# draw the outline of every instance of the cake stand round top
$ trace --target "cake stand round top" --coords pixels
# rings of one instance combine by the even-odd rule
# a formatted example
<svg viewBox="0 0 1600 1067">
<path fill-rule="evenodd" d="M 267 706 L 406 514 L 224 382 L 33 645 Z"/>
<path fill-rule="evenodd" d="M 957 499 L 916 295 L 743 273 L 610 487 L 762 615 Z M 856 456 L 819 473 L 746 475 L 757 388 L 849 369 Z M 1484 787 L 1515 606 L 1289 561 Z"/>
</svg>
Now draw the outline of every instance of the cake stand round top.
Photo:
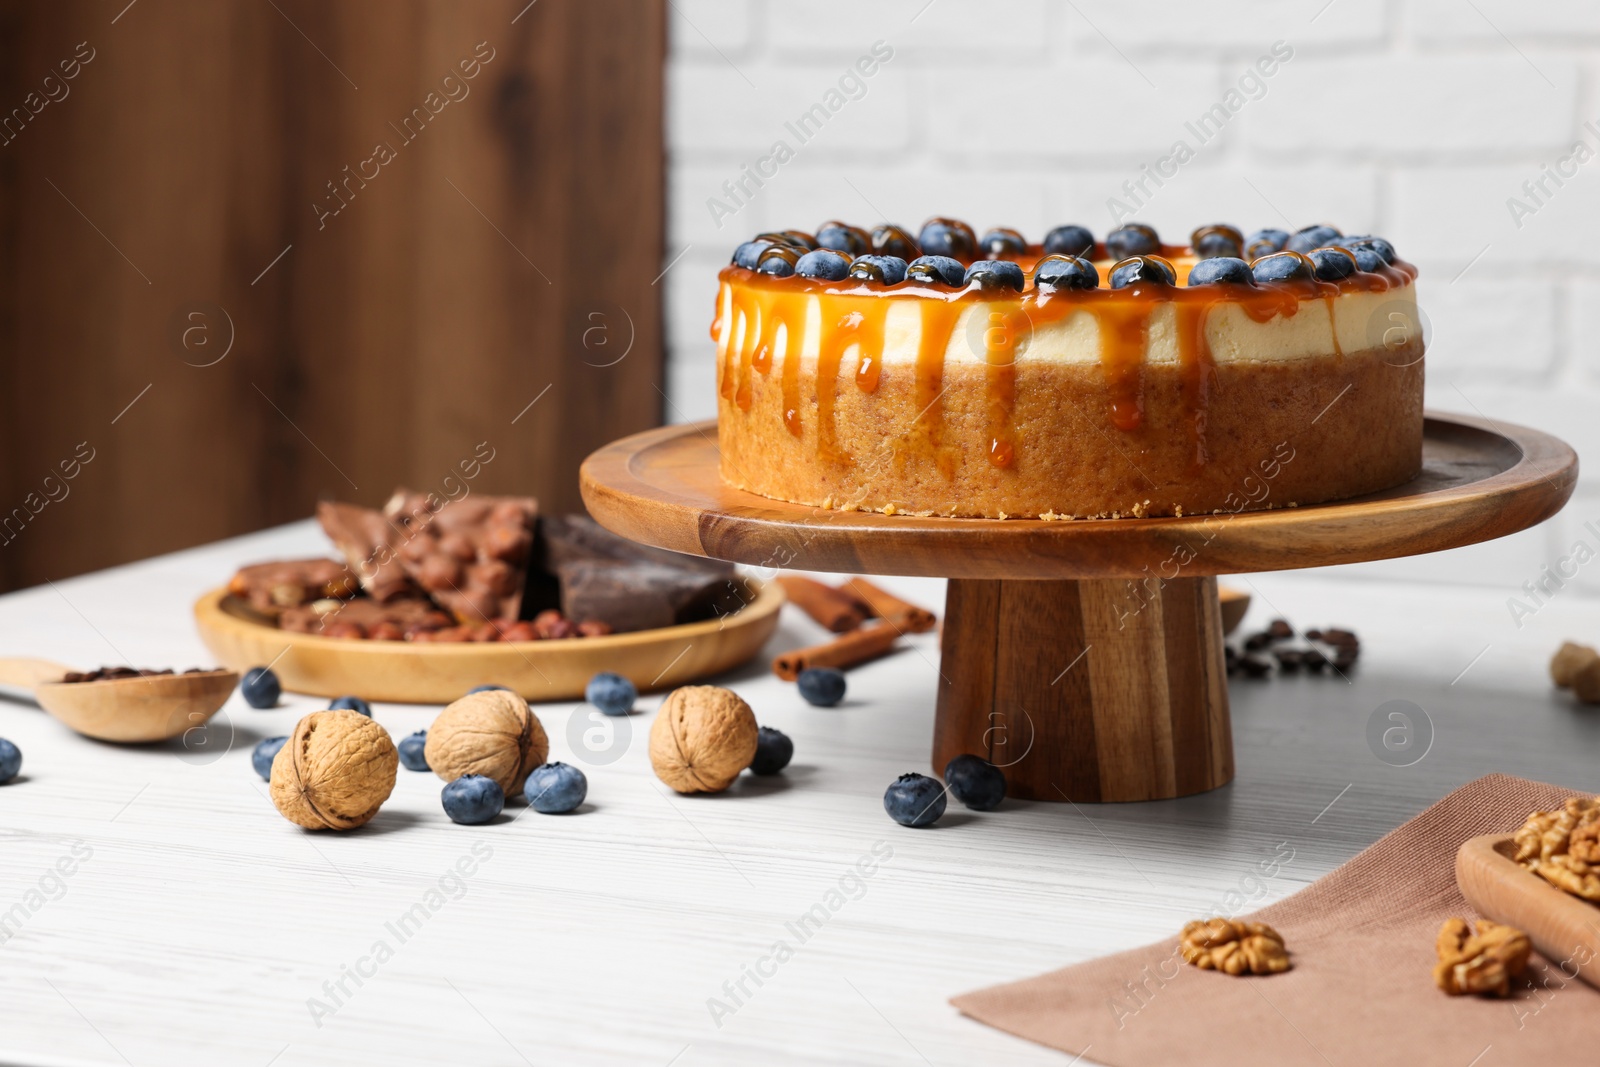
<svg viewBox="0 0 1600 1067">
<path fill-rule="evenodd" d="M 658 547 L 752 565 L 840 572 L 968 578 L 1080 579 L 1158 576 L 1172 578 L 1303 568 L 1422 554 L 1490 540 L 1531 527 L 1557 513 L 1574 490 L 1578 466 L 1576 453 L 1561 440 L 1536 430 L 1460 415 L 1429 414 L 1425 423 L 1422 472 L 1409 483 L 1380 493 L 1321 505 L 1170 518 L 1075 520 L 945 518 L 831 510 L 773 500 L 731 487 L 721 480 L 715 422 L 665 427 L 624 438 L 594 452 L 582 465 L 580 481 L 584 502 L 595 519 L 616 533 Z"/>
</svg>

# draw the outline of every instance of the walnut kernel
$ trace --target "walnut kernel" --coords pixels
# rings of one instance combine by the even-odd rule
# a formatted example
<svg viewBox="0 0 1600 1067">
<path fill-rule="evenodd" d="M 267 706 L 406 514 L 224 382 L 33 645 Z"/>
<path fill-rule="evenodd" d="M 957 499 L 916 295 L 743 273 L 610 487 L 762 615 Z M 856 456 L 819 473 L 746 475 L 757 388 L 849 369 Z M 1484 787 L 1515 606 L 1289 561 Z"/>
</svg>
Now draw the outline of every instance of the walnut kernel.
<svg viewBox="0 0 1600 1067">
<path fill-rule="evenodd" d="M 287 819 L 307 829 L 351 830 L 368 822 L 391 793 L 397 778 L 398 753 L 387 731 L 368 717 L 349 709 L 314 712 L 301 719 L 272 762 L 270 792 L 274 804 Z"/>
<path fill-rule="evenodd" d="M 1551 812 L 1536 811 L 1530 814 L 1525 823 L 1513 836 L 1516 849 L 1513 859 L 1555 886 L 1583 899 L 1600 903 L 1600 798 L 1576 797 L 1567 798 L 1561 809 Z"/>
<path fill-rule="evenodd" d="M 1221 918 L 1188 922 L 1183 929 L 1180 942 L 1180 952 L 1185 961 L 1202 969 L 1214 969 L 1233 976 L 1248 974 L 1263 975 L 1287 971 L 1291 966 L 1283 938 L 1275 929 L 1265 923 L 1233 921 Z"/>
<path fill-rule="evenodd" d="M 1439 961 L 1433 970 L 1434 980 L 1440 989 L 1453 996 L 1472 994 L 1504 996 L 1509 992 L 1511 978 L 1521 974 L 1527 964 L 1531 951 L 1529 939 L 1519 930 L 1486 920 L 1479 920 L 1476 934 L 1465 920 L 1451 917 L 1445 921 L 1437 937 L 1436 950 Z"/>
<path fill-rule="evenodd" d="M 755 756 L 759 728 L 754 714 L 746 702 L 730 690 L 712 686 L 686 686 L 673 691 L 662 704 L 650 732 L 649 757 L 659 779 L 679 793 L 719 792 L 729 787 Z"/>
</svg>

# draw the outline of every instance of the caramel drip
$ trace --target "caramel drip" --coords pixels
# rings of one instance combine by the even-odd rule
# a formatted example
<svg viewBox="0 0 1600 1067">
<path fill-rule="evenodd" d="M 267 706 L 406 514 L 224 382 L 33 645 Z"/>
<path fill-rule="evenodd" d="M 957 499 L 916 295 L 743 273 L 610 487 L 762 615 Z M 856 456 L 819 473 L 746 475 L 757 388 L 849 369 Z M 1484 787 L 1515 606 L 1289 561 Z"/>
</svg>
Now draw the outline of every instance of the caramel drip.
<svg viewBox="0 0 1600 1067">
<path fill-rule="evenodd" d="M 761 306 L 765 301 L 758 294 L 734 286 L 733 293 L 733 320 L 726 324 L 730 332 L 723 362 L 719 393 L 722 398 L 735 400 L 743 410 L 748 410 L 750 405 L 749 375 L 755 348 L 760 344 L 760 334 L 766 319 Z"/>
<path fill-rule="evenodd" d="M 885 323 L 889 304 L 882 300 L 869 302 L 851 301 L 849 310 L 838 319 L 832 329 L 824 329 L 819 341 L 816 382 L 819 453 L 826 459 L 847 462 L 851 459 L 838 451 L 835 415 L 839 371 L 845 351 L 852 347 L 857 349 L 858 365 L 855 377 L 857 385 L 866 392 L 874 392 L 878 385 L 884 341 Z"/>
<path fill-rule="evenodd" d="M 1129 292 L 1135 299 L 1116 302 L 1107 301 L 1096 312 L 1101 344 L 1101 362 L 1111 396 L 1110 420 L 1116 428 L 1125 432 L 1137 430 L 1143 421 L 1143 374 L 1151 313 L 1160 301 L 1148 298 L 1139 299 L 1136 290 L 1151 290 L 1153 286 L 1138 284 L 1120 292 Z"/>
<path fill-rule="evenodd" d="M 784 348 L 782 374 L 782 393 L 785 424 L 790 433 L 799 438 L 802 432 L 800 413 L 800 375 L 804 344 L 805 303 L 796 299 L 775 297 L 775 304 L 770 313 L 775 326 L 781 324 L 784 334 Z M 776 339 L 768 339 L 764 362 L 759 363 L 763 375 L 770 370 L 772 359 L 771 349 L 776 343 Z M 756 359 L 761 361 L 762 353 L 758 353 Z"/>
<path fill-rule="evenodd" d="M 954 475 L 954 460 L 942 447 L 943 409 L 941 404 L 946 353 L 960 313 L 960 306 L 948 301 L 928 299 L 921 301 L 921 330 L 915 369 L 914 395 L 918 413 L 915 428 L 920 428 L 927 450 L 934 455 L 942 475 L 948 478 Z"/>
<path fill-rule="evenodd" d="M 1032 323 L 1023 308 L 1005 300 L 994 300 L 975 312 L 983 325 L 982 340 L 986 365 L 987 409 L 990 439 L 988 461 L 999 469 L 1010 469 L 1015 463 L 1016 447 L 1014 422 L 1016 362 L 1031 336 Z"/>
<path fill-rule="evenodd" d="M 1181 301 L 1174 307 L 1177 346 L 1185 409 L 1189 416 L 1189 429 L 1194 466 L 1203 467 L 1209 460 L 1206 436 L 1209 392 L 1215 372 L 1215 361 L 1205 332 L 1212 305 Z"/>
</svg>

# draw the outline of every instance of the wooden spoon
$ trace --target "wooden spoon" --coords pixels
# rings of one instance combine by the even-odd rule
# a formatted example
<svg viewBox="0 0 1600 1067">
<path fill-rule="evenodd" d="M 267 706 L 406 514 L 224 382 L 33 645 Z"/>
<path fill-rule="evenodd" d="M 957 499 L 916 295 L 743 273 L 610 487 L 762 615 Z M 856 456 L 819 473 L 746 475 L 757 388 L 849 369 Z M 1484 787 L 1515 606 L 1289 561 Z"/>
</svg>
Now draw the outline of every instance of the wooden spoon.
<svg viewBox="0 0 1600 1067">
<path fill-rule="evenodd" d="M 62 680 L 71 668 L 47 660 L 18 658 L 0 658 L 0 684 L 33 690 L 40 707 L 77 732 L 96 739 L 125 743 L 151 742 L 169 739 L 205 723 L 221 708 L 240 680 L 236 672 L 225 670 L 68 683 Z"/>
<path fill-rule="evenodd" d="M 1509 834 L 1488 834 L 1467 840 L 1458 850 L 1456 865 L 1457 884 L 1466 899 L 1483 917 L 1524 931 L 1541 954 L 1568 975 L 1575 973 L 1592 986 L 1600 988 L 1600 907 L 1559 889 L 1513 861 L 1514 843 Z"/>
</svg>

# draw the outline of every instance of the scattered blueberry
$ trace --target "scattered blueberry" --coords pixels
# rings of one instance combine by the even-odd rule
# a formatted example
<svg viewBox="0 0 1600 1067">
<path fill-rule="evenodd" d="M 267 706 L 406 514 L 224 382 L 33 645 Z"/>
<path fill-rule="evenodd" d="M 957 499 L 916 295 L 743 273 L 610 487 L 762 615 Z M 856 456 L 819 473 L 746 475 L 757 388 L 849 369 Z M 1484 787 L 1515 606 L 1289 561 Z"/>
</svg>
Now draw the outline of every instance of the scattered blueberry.
<svg viewBox="0 0 1600 1067">
<path fill-rule="evenodd" d="M 1279 252 L 1256 260 L 1252 266 L 1252 275 L 1257 282 L 1273 282 L 1311 279 L 1314 275 L 1314 268 L 1308 259 L 1302 254 L 1291 252 Z"/>
<path fill-rule="evenodd" d="M 791 246 L 773 245 L 761 252 L 756 268 L 757 272 L 779 277 L 786 277 L 792 275 L 802 253 Z"/>
<path fill-rule="evenodd" d="M 881 255 L 895 256 L 909 261 L 920 254 L 915 242 L 901 226 L 886 224 L 878 227 L 871 233 L 871 248 L 874 253 Z"/>
<path fill-rule="evenodd" d="M 1376 272 L 1387 265 L 1384 259 L 1377 251 L 1366 245 L 1359 245 L 1348 250 L 1355 256 L 1357 269 L 1364 272 Z"/>
<path fill-rule="evenodd" d="M 757 239 L 742 243 L 736 248 L 731 262 L 735 265 L 748 270 L 756 270 L 760 255 L 766 248 L 771 247 L 774 242 L 762 239 Z"/>
<path fill-rule="evenodd" d="M 1219 257 L 1200 260 L 1191 270 L 1187 282 L 1189 286 L 1221 282 L 1251 284 L 1254 280 L 1250 265 L 1241 259 L 1230 257 Z"/>
<path fill-rule="evenodd" d="M 1290 237 L 1284 246 L 1285 250 L 1308 253 L 1316 249 L 1330 245 L 1333 241 L 1341 236 L 1338 230 L 1330 226 L 1322 225 L 1315 225 L 1303 228 Z"/>
<path fill-rule="evenodd" d="M 1017 263 L 1005 260 L 985 260 L 976 262 L 965 273 L 963 280 L 964 284 L 975 284 L 984 289 L 1009 288 L 1020 292 L 1025 286 L 1025 276 L 1021 268 Z"/>
<path fill-rule="evenodd" d="M 943 776 L 950 793 L 965 806 L 973 810 L 988 811 L 997 807 L 1006 795 L 1007 783 L 1003 772 L 987 760 L 975 755 L 965 754 L 954 758 L 946 765 Z"/>
<path fill-rule="evenodd" d="M 976 241 L 970 228 L 965 223 L 943 218 L 934 218 L 927 221 L 921 231 L 917 242 L 925 256 L 946 256 L 962 259 L 974 258 Z"/>
<path fill-rule="evenodd" d="M 989 259 L 1007 259 L 1022 255 L 1027 251 L 1026 239 L 1016 230 L 1002 227 L 989 230 L 980 238 L 979 245 Z"/>
<path fill-rule="evenodd" d="M 1110 287 L 1115 290 L 1137 283 L 1151 283 L 1169 285 L 1176 285 L 1176 277 L 1171 267 L 1161 260 L 1140 254 L 1118 264 L 1110 273 Z"/>
<path fill-rule="evenodd" d="M 468 695 L 481 692 L 498 690 L 503 691 L 514 692 L 509 687 L 501 685 L 491 684 L 487 684 L 474 687 L 468 691 Z"/>
<path fill-rule="evenodd" d="M 1317 278 L 1324 281 L 1335 281 L 1349 276 L 1357 270 L 1357 264 L 1354 254 L 1344 248 L 1317 248 L 1308 254 Z"/>
<path fill-rule="evenodd" d="M 474 825 L 488 822 L 500 814 L 504 805 L 504 793 L 500 785 L 493 779 L 480 775 L 466 775 L 447 784 L 442 791 L 441 797 L 444 811 L 452 821 L 461 824 Z"/>
<path fill-rule="evenodd" d="M 907 271 L 906 261 L 898 257 L 875 255 L 863 255 L 854 260 L 849 266 L 849 276 L 854 278 L 880 282 L 885 285 L 893 285 L 898 284 L 905 279 Z"/>
<path fill-rule="evenodd" d="M 240 692 L 249 706 L 259 709 L 269 709 L 278 705 L 281 695 L 281 685 L 275 673 L 268 667 L 254 667 L 246 672 L 240 684 Z"/>
<path fill-rule="evenodd" d="M 859 256 L 867 252 L 870 246 L 870 237 L 859 228 L 839 222 L 829 222 L 823 224 L 816 233 L 816 244 L 818 249 L 829 249 L 844 253 L 849 257 Z"/>
<path fill-rule="evenodd" d="M 916 283 L 939 283 L 956 286 L 962 285 L 965 274 L 965 268 L 958 260 L 943 255 L 923 255 L 912 261 L 907 267 L 907 278 Z"/>
<path fill-rule="evenodd" d="M 1105 241 L 1106 252 L 1111 259 L 1120 260 L 1139 255 L 1147 255 L 1159 253 L 1161 247 L 1158 235 L 1153 228 L 1143 224 L 1128 223 L 1110 232 Z"/>
<path fill-rule="evenodd" d="M 0 784 L 8 783 L 14 779 L 20 771 L 22 763 L 22 755 L 19 748 L 8 739 L 0 739 Z"/>
<path fill-rule="evenodd" d="M 1055 227 L 1046 235 L 1042 246 L 1046 253 L 1073 256 L 1084 256 L 1093 250 L 1094 238 L 1090 230 L 1080 225 L 1068 224 Z"/>
<path fill-rule="evenodd" d="M 1226 257 L 1237 258 L 1243 254 L 1244 237 L 1234 227 L 1223 225 L 1212 225 L 1197 229 L 1191 236 L 1191 245 L 1197 256 L 1202 259 Z"/>
<path fill-rule="evenodd" d="M 793 230 L 781 231 L 780 236 L 790 244 L 802 250 L 814 250 L 819 247 L 818 243 L 815 237 L 803 231 Z"/>
<path fill-rule="evenodd" d="M 816 667 L 800 671 L 797 682 L 800 693 L 805 700 L 812 705 L 827 707 L 835 706 L 843 699 L 846 689 L 846 679 L 843 671 L 830 667 Z"/>
<path fill-rule="evenodd" d="M 256 773 L 260 775 L 263 782 L 272 782 L 272 759 L 289 739 L 285 737 L 270 737 L 259 743 L 250 753 L 250 765 L 256 769 Z"/>
<path fill-rule="evenodd" d="M 1264 228 L 1253 233 L 1246 239 L 1245 246 L 1246 256 L 1252 259 L 1258 258 L 1283 250 L 1290 236 L 1287 231 L 1273 228 Z"/>
<path fill-rule="evenodd" d="M 793 742 L 789 737 L 777 729 L 761 726 L 758 732 L 758 743 L 756 753 L 750 765 L 750 769 L 755 775 L 769 776 L 778 774 L 788 765 L 792 758 L 794 750 Z"/>
<path fill-rule="evenodd" d="M 561 762 L 552 762 L 540 766 L 532 771 L 526 781 L 524 792 L 528 805 L 541 814 L 563 814 L 571 812 L 583 803 L 587 792 L 587 779 L 581 770 Z"/>
<path fill-rule="evenodd" d="M 1093 289 L 1098 287 L 1099 281 L 1098 271 L 1090 261 L 1069 254 L 1054 254 L 1041 259 L 1035 270 L 1034 283 L 1036 288 L 1047 291 L 1070 289 Z"/>
<path fill-rule="evenodd" d="M 350 710 L 355 711 L 369 718 L 373 717 L 369 703 L 360 697 L 346 695 L 337 698 L 329 704 L 328 710 Z"/>
<path fill-rule="evenodd" d="M 886 812 L 899 824 L 910 827 L 924 827 L 936 822 L 945 812 L 947 802 L 943 786 L 936 779 L 917 773 L 906 773 L 895 780 L 885 792 L 883 802 Z"/>
<path fill-rule="evenodd" d="M 423 772 L 431 770 L 425 755 L 426 731 L 421 729 L 399 741 L 398 750 L 400 762 L 409 770 Z"/>
<path fill-rule="evenodd" d="M 842 280 L 849 275 L 851 264 L 850 257 L 842 252 L 825 248 L 809 252 L 799 258 L 793 272 L 799 276 L 832 281 Z"/>
<path fill-rule="evenodd" d="M 611 672 L 602 672 L 595 675 L 586 686 L 585 699 L 607 716 L 625 716 L 632 710 L 638 694 L 634 683 L 622 676 Z"/>
</svg>

